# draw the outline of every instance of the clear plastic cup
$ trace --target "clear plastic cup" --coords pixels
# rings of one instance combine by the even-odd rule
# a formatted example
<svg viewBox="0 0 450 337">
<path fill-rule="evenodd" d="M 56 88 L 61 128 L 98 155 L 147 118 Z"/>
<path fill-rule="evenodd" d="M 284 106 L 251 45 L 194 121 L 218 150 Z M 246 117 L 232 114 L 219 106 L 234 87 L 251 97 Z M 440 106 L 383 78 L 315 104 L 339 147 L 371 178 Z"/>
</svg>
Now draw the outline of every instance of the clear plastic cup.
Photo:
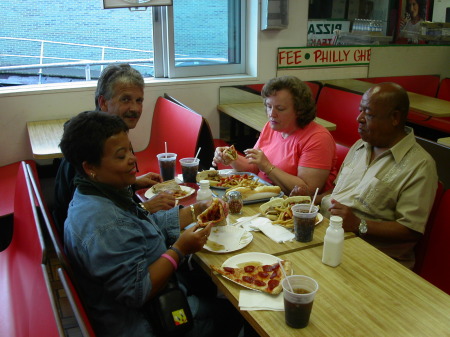
<svg viewBox="0 0 450 337">
<path fill-rule="evenodd" d="M 185 183 L 196 183 L 196 177 L 198 172 L 199 162 L 199 158 L 189 157 L 187 158 L 183 158 L 179 160 L 182 169 L 183 181 Z"/>
<path fill-rule="evenodd" d="M 285 316 L 285 320 L 287 325 L 293 328 L 303 328 L 308 325 L 314 300 L 317 291 L 319 287 L 317 282 L 313 279 L 307 276 L 299 275 L 291 275 L 284 279 L 282 283 L 284 300 Z"/>
<path fill-rule="evenodd" d="M 312 204 L 295 204 L 291 209 L 293 213 L 294 219 L 294 225 L 295 239 L 300 242 L 308 242 L 312 241 L 314 232 L 315 225 L 315 221 L 318 211 L 318 206 L 313 206 L 310 213 L 309 210 Z"/>
<path fill-rule="evenodd" d="M 176 162 L 177 154 L 173 153 L 161 153 L 157 155 L 160 171 L 163 181 L 171 180 L 175 178 L 176 168 Z"/>
</svg>

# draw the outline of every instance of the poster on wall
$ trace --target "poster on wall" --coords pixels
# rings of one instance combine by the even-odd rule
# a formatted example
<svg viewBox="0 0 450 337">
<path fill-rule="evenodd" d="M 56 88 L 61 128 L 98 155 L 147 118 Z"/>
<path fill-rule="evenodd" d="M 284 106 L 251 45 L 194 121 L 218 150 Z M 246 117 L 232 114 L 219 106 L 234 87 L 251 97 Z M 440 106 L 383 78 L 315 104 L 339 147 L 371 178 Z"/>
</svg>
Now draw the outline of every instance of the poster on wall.
<svg viewBox="0 0 450 337">
<path fill-rule="evenodd" d="M 321 67 L 330 67 L 356 65 L 368 65 L 370 61 L 371 51 L 371 46 L 360 46 L 334 47 L 321 46 L 323 47 L 283 47 L 278 49 L 278 69 L 287 68 Z"/>
<path fill-rule="evenodd" d="M 334 40 L 336 36 L 335 31 L 338 30 L 342 32 L 349 32 L 350 28 L 350 21 L 346 20 L 340 20 L 342 21 L 334 20 L 308 20 L 308 46 L 319 46 L 330 45 L 334 44 Z"/>
<path fill-rule="evenodd" d="M 400 0 L 399 3 L 400 8 L 397 26 L 397 43 L 424 43 L 420 40 L 421 30 L 421 23 L 430 20 L 429 7 L 431 0 Z"/>
</svg>

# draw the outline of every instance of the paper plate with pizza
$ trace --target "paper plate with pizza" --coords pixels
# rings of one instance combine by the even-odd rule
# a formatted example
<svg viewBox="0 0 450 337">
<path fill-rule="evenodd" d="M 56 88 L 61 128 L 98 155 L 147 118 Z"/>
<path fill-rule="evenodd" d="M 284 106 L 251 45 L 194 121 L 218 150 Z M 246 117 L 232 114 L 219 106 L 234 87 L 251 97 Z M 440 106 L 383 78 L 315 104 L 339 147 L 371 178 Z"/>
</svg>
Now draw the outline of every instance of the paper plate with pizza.
<svg viewBox="0 0 450 337">
<path fill-rule="evenodd" d="M 220 267 L 211 265 L 212 269 L 224 277 L 240 285 L 250 289 L 260 291 L 271 294 L 276 295 L 282 291 L 282 287 L 281 283 L 284 278 L 282 267 L 287 275 L 292 275 L 292 266 L 290 261 L 286 260 L 282 260 L 272 255 L 263 253 L 252 252 L 236 255 L 226 260 Z"/>
<path fill-rule="evenodd" d="M 148 199 L 162 192 L 172 193 L 175 197 L 175 198 L 179 200 L 187 197 L 191 195 L 195 192 L 195 189 L 184 185 L 180 185 L 174 180 L 170 180 L 162 183 L 156 184 L 147 190 L 144 195 Z"/>
<path fill-rule="evenodd" d="M 273 224 L 279 225 L 290 229 L 294 227 L 294 222 L 291 207 L 296 204 L 303 203 L 310 204 L 312 199 L 308 196 L 294 196 L 283 199 L 284 198 L 275 198 L 265 203 L 260 206 L 260 210 L 261 214 L 265 216 L 272 221 Z M 316 226 L 323 220 L 322 214 L 318 213 L 316 217 Z"/>
</svg>

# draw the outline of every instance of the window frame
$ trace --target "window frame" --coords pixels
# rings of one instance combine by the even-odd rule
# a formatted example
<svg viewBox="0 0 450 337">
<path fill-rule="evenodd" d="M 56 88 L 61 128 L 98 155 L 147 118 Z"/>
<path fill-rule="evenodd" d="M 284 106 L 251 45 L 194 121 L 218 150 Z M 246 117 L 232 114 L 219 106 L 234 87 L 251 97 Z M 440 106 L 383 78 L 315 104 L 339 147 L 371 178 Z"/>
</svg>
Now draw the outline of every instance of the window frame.
<svg viewBox="0 0 450 337">
<path fill-rule="evenodd" d="M 163 77 L 168 78 L 183 78 L 203 76 L 235 75 L 240 74 L 246 74 L 246 26 L 245 22 L 246 18 L 246 1 L 238 0 L 228 0 L 229 4 L 229 40 L 229 50 L 235 51 L 229 55 L 231 63 L 224 64 L 189 66 L 176 66 L 175 51 L 174 24 L 173 6 L 162 6 L 154 9 L 153 16 L 153 38 L 154 60 L 154 77 L 159 78 Z M 237 36 L 239 41 L 235 43 L 233 41 L 233 36 Z"/>
</svg>

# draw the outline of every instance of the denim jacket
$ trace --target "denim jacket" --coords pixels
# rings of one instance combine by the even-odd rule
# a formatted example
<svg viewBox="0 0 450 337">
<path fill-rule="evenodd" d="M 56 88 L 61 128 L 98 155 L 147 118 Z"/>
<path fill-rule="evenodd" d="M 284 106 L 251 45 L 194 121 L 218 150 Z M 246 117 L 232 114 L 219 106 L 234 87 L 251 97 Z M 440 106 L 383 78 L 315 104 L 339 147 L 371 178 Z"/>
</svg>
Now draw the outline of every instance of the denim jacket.
<svg viewBox="0 0 450 337">
<path fill-rule="evenodd" d="M 152 287 L 148 267 L 167 250 L 167 245 L 176 241 L 180 234 L 178 207 L 148 215 L 148 221 L 138 218 L 136 214 L 119 208 L 109 199 L 98 196 L 81 194 L 77 189 L 70 204 L 64 231 L 65 249 L 74 271 L 75 277 L 97 336 L 153 336 L 152 329 L 140 310 L 148 297 Z"/>
</svg>

